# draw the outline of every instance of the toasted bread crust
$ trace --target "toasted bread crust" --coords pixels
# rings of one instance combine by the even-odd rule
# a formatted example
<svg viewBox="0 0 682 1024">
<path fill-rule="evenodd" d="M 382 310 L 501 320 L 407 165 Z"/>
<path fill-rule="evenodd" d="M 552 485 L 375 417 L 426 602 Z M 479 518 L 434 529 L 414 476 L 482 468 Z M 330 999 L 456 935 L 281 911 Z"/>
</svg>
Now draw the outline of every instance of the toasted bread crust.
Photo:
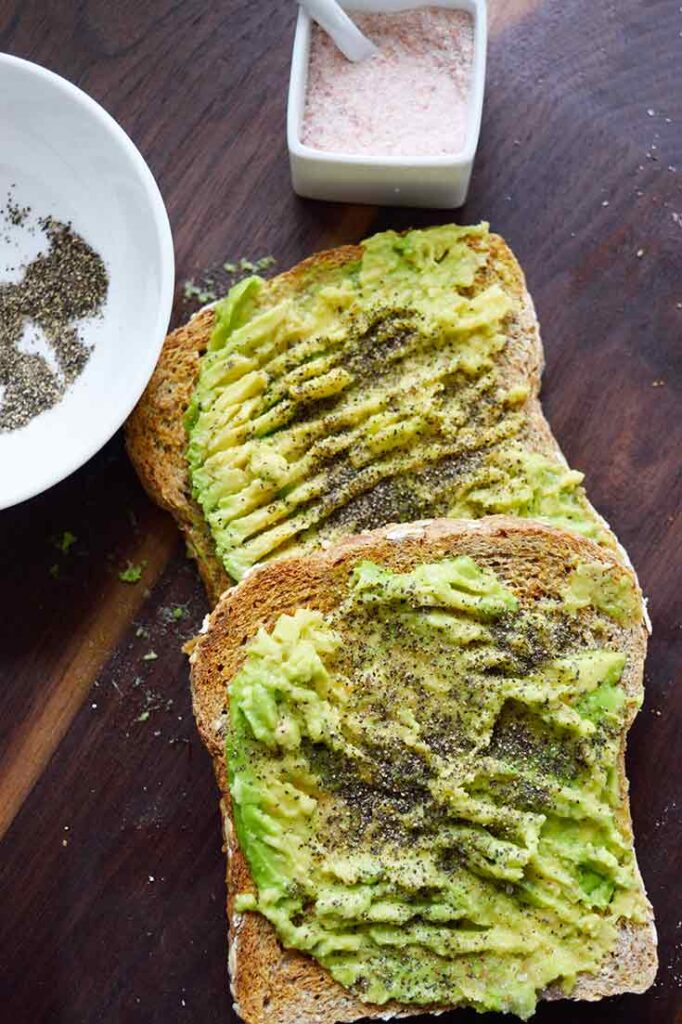
<svg viewBox="0 0 682 1024">
<path fill-rule="evenodd" d="M 365 1017 L 408 1016 L 424 1012 L 424 1008 L 395 1004 L 378 1007 L 364 1004 L 341 986 L 312 958 L 281 946 L 271 925 L 258 913 L 238 914 L 234 908 L 235 893 L 254 890 L 246 861 L 233 834 L 224 752 L 228 684 L 243 662 L 245 644 L 261 626 L 269 629 L 280 615 L 303 606 L 329 612 L 345 595 L 349 573 L 359 560 L 369 558 L 396 570 L 407 571 L 422 562 L 454 554 L 466 554 L 497 570 L 520 589 L 540 594 L 561 576 L 567 560 L 575 556 L 599 560 L 636 581 L 634 573 L 611 552 L 574 535 L 528 520 L 496 516 L 474 521 L 437 520 L 416 524 L 396 525 L 346 539 L 324 551 L 271 563 L 257 568 L 236 587 L 225 593 L 211 616 L 207 632 L 199 637 L 191 653 L 193 705 L 199 731 L 212 757 L 220 792 L 226 852 L 231 983 L 237 1010 L 248 1024 L 333 1024 Z M 570 998 L 592 1000 L 627 991 L 642 992 L 652 984 L 657 966 L 655 930 L 652 911 L 645 925 L 623 922 L 618 945 L 597 974 L 581 976 Z M 614 633 L 627 647 L 629 656 L 622 684 L 631 695 L 641 694 L 647 634 L 643 623 L 629 628 L 614 627 Z M 623 799 L 622 822 L 632 837 L 624 762 L 626 738 L 623 734 L 619 762 L 619 775 Z M 546 999 L 563 998 L 563 993 L 555 986 L 543 994 Z"/>
<path fill-rule="evenodd" d="M 198 376 L 200 359 L 206 350 L 213 329 L 215 317 L 212 309 L 208 308 L 201 311 L 186 324 L 168 335 L 153 375 L 140 401 L 127 421 L 125 433 L 127 450 L 145 490 L 156 503 L 171 513 L 184 536 L 190 553 L 195 558 L 210 600 L 213 604 L 231 581 L 215 555 L 213 540 L 200 506 L 192 499 L 186 460 L 187 438 L 183 420 Z"/>
<path fill-rule="evenodd" d="M 200 357 L 206 350 L 215 321 L 213 309 L 207 307 L 167 337 L 155 371 L 141 399 L 127 423 L 126 438 L 129 455 L 149 496 L 172 514 L 185 537 L 190 552 L 196 559 L 212 605 L 233 582 L 216 555 L 214 543 L 200 507 L 192 497 L 186 458 L 187 439 L 183 419 L 198 376 Z M 518 300 L 518 310 L 507 319 L 506 330 L 509 340 L 500 360 L 500 374 L 505 385 L 527 384 L 530 391 L 525 406 L 526 426 L 522 440 L 530 450 L 565 460 L 545 418 L 538 398 L 544 360 L 536 314 L 521 268 L 511 250 L 500 236 L 492 234 L 485 241 L 492 256 L 480 273 L 477 284 L 481 287 L 498 282 Z M 360 246 L 345 246 L 315 255 L 268 282 L 268 296 L 275 300 L 309 286 L 311 282 L 331 269 L 359 260 L 363 251 Z M 472 237 L 471 246 L 481 245 L 480 240 Z"/>
</svg>

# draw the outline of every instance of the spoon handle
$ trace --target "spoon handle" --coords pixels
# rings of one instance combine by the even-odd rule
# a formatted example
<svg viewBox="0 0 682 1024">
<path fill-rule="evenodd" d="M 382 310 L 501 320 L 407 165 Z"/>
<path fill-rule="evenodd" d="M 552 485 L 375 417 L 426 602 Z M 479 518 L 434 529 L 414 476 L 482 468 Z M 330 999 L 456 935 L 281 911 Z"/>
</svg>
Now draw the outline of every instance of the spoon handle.
<svg viewBox="0 0 682 1024">
<path fill-rule="evenodd" d="M 318 23 L 330 36 L 338 48 L 348 60 L 355 62 L 367 59 L 377 53 L 377 48 L 360 30 L 335 0 L 299 0 L 300 5 L 305 9 L 312 19 Z"/>
</svg>

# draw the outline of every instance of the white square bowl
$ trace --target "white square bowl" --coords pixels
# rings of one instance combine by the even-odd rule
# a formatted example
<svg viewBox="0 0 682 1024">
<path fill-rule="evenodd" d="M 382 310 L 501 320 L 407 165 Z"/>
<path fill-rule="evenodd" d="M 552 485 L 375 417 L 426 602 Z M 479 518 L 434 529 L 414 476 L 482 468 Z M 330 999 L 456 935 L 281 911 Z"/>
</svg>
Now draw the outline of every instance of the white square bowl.
<svg viewBox="0 0 682 1024">
<path fill-rule="evenodd" d="M 293 188 L 301 196 L 321 200 L 398 206 L 456 208 L 465 202 L 479 137 L 484 93 L 487 40 L 486 0 L 340 0 L 348 11 L 388 13 L 430 6 L 466 11 L 472 15 L 474 22 L 474 47 L 465 144 L 460 152 L 450 155 L 418 156 L 371 156 L 323 151 L 304 144 L 300 139 L 306 99 L 311 37 L 311 19 L 303 9 L 299 10 L 294 42 L 287 111 L 287 136 Z"/>
</svg>

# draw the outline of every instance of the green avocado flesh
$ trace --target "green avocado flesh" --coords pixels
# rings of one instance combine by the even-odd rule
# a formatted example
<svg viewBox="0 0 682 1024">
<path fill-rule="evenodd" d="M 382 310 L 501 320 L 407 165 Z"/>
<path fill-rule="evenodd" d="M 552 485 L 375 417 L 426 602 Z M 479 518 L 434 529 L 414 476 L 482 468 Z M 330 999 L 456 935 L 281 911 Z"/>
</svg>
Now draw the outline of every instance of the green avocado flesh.
<svg viewBox="0 0 682 1024">
<path fill-rule="evenodd" d="M 578 608 L 567 606 L 560 593 L 535 602 L 517 598 L 504 582 L 463 555 L 398 574 L 370 562 L 360 563 L 351 574 L 347 599 L 329 616 L 306 608 L 280 617 L 270 633 L 262 629 L 249 645 L 245 662 L 231 683 L 227 757 L 235 826 L 255 887 L 237 895 L 237 911 L 258 911 L 272 923 L 283 945 L 310 953 L 341 983 L 367 1003 L 401 1002 L 429 1006 L 458 1004 L 531 1016 L 539 994 L 554 982 L 569 994 L 579 972 L 594 972 L 615 945 L 620 921 L 645 922 L 648 909 L 640 888 L 617 769 L 622 733 L 639 702 L 620 685 L 627 655 L 618 648 L 613 612 L 627 622 L 642 615 L 632 593 L 613 605 L 613 580 L 601 564 L 576 565 L 567 585 L 588 573 L 593 594 Z"/>
<path fill-rule="evenodd" d="M 255 276 L 240 282 L 216 308 L 216 325 L 187 414 L 188 460 L 193 493 L 209 525 L 218 556 L 233 579 L 240 579 L 253 564 L 343 535 L 387 524 L 437 516 L 477 517 L 498 512 L 539 518 L 609 544 L 609 536 L 586 501 L 579 473 L 569 470 L 559 459 L 532 451 L 526 440 L 528 384 L 523 370 L 500 366 L 519 311 L 518 284 L 510 267 L 496 255 L 485 224 L 474 227 L 445 226 L 401 234 L 386 232 L 364 241 L 362 259 L 305 272 L 296 290 L 282 279 L 267 282 Z"/>
</svg>

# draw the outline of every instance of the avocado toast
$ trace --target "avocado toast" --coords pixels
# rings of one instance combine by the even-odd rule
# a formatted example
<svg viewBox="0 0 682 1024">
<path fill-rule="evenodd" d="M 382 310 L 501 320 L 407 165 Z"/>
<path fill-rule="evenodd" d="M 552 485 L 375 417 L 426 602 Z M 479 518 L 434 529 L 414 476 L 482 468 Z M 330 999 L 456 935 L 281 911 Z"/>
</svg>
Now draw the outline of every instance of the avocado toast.
<svg viewBox="0 0 682 1024">
<path fill-rule="evenodd" d="M 361 243 L 321 253 L 267 282 L 253 276 L 239 283 L 219 305 L 205 309 L 168 337 L 154 376 L 127 426 L 128 450 L 146 489 L 178 522 L 197 561 L 211 600 L 260 562 L 317 548 L 354 532 L 431 516 L 478 517 L 496 512 L 538 518 L 614 547 L 618 542 L 585 497 L 580 474 L 569 470 L 544 418 L 538 398 L 543 356 L 534 309 L 519 265 L 504 241 L 483 226 L 446 226 L 398 234 L 386 231 Z"/>
<path fill-rule="evenodd" d="M 403 1016 L 462 1005 L 531 1015 L 537 998 L 595 999 L 649 987 L 656 971 L 656 933 L 634 854 L 624 763 L 626 734 L 641 702 L 646 635 L 641 595 L 634 575 L 612 551 L 566 531 L 523 519 L 497 516 L 476 521 L 437 521 L 391 527 L 345 540 L 325 550 L 259 567 L 222 597 L 191 654 L 193 704 L 200 732 L 211 754 L 221 793 L 228 868 L 231 982 L 238 1011 L 248 1024 L 329 1024 L 366 1017 Z"/>
</svg>

